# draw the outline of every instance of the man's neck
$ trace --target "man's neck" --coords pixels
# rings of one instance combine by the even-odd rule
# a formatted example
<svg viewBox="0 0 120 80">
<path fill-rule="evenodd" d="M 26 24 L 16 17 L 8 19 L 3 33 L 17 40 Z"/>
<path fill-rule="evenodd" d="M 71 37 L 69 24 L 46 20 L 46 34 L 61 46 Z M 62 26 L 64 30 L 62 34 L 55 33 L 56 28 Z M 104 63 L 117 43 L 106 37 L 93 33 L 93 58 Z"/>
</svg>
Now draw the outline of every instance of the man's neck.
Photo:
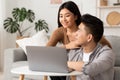
<svg viewBox="0 0 120 80">
<path fill-rule="evenodd" d="M 83 52 L 85 53 L 89 53 L 93 51 L 97 45 L 95 42 L 92 42 L 87 44 L 81 47 L 83 47 Z"/>
</svg>

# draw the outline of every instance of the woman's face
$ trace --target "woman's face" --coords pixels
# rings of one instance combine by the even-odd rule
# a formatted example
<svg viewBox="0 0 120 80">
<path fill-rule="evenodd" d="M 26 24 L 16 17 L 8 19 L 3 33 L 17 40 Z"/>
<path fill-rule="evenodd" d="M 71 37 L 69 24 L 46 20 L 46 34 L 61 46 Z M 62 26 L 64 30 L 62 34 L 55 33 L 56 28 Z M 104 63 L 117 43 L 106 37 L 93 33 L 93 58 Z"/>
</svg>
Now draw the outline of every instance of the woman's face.
<svg viewBox="0 0 120 80">
<path fill-rule="evenodd" d="M 63 27 L 65 28 L 69 28 L 75 25 L 76 25 L 75 19 L 76 21 L 77 19 L 77 18 L 73 13 L 68 10 L 68 9 L 65 8 L 60 11 L 59 20 Z"/>
</svg>

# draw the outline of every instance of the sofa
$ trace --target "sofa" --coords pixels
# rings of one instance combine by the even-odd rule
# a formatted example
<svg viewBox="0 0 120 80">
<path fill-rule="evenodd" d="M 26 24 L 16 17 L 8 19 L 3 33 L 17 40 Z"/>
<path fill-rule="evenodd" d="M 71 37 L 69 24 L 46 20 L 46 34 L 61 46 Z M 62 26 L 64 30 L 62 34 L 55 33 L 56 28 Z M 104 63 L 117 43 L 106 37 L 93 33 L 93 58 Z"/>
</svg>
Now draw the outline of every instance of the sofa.
<svg viewBox="0 0 120 80">
<path fill-rule="evenodd" d="M 13 78 L 18 78 L 18 75 L 12 74 L 10 71 L 11 69 L 19 66 L 27 65 L 28 63 L 27 64 L 27 59 L 26 55 L 22 49 L 20 48 L 9 48 L 11 49 L 6 49 L 4 52 L 4 80 L 13 80 Z M 116 55 L 116 59 L 114 69 L 115 71 L 114 76 L 114 80 L 120 80 L 120 44 L 119 40 L 120 42 L 120 38 L 119 36 L 115 36 L 109 35 L 110 36 L 105 36 L 107 40 L 111 43 L 113 50 Z M 29 80 L 42 80 L 43 76 L 28 76 L 30 75 L 24 77 L 26 78 L 24 79 Z"/>
</svg>

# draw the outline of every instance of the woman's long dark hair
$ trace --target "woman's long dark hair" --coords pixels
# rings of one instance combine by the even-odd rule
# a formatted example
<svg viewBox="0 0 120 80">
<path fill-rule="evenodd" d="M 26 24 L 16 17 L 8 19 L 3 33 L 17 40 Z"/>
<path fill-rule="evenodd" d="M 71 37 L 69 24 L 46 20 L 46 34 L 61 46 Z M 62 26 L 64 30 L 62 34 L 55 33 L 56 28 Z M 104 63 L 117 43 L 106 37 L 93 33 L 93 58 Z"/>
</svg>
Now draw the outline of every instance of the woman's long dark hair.
<svg viewBox="0 0 120 80">
<path fill-rule="evenodd" d="M 74 14 L 74 15 L 78 17 L 77 18 L 76 22 L 77 26 L 81 23 L 81 18 L 80 20 L 81 16 L 78 6 L 72 1 L 68 1 L 64 3 L 60 6 L 58 13 L 58 27 L 61 27 L 62 25 L 59 20 L 60 11 L 64 8 L 68 9 L 68 10 Z"/>
</svg>

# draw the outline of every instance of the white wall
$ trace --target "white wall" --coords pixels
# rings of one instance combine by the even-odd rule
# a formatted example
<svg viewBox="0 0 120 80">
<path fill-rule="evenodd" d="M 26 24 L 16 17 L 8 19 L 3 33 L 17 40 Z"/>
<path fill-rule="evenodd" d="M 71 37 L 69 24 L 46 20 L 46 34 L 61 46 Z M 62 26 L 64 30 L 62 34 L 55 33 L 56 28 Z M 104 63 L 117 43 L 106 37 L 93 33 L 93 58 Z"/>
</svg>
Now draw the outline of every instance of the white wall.
<svg viewBox="0 0 120 80">
<path fill-rule="evenodd" d="M 3 28 L 3 20 L 5 19 L 7 15 L 9 15 L 7 11 L 9 11 L 10 7 L 11 7 L 11 5 L 9 7 L 5 5 L 10 4 L 6 2 L 5 0 L 0 0 L 0 71 L 3 71 L 4 49 L 8 48 L 15 47 L 15 36 L 11 35 L 10 34 L 6 33 L 6 31 L 4 30 L 4 28 Z M 12 3 L 11 4 L 12 4 Z"/>
<path fill-rule="evenodd" d="M 1 47 L 2 43 L 2 39 L 1 41 L 2 38 L 1 33 L 2 33 L 1 29 L 1 26 L 0 28 L 0 70 L 1 68 L 1 58 L 2 54 L 1 56 L 2 50 L 2 45 Z M 2 3 L 1 0 L 0 1 L 0 26 L 2 25 L 2 21 L 1 23 L 2 19 L 2 13 L 1 15 L 2 11 L 2 5 L 1 7 Z"/>
<path fill-rule="evenodd" d="M 4 39 L 4 35 L 3 24 L 3 17 L 4 11 L 3 4 L 3 0 L 0 0 L 0 71 L 3 70 L 3 57 L 4 47 L 5 43 L 3 39 Z"/>
</svg>

